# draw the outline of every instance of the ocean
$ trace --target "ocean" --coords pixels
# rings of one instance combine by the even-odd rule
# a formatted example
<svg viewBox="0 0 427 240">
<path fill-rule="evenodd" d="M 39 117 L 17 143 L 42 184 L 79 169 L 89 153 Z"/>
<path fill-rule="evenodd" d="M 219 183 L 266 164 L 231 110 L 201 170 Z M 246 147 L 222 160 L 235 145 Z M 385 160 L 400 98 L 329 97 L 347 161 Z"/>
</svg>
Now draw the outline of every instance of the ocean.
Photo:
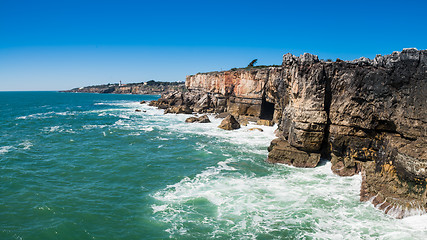
<svg viewBox="0 0 427 240">
<path fill-rule="evenodd" d="M 252 239 L 425 239 L 427 235 L 427 216 L 414 216 L 399 220 L 387 216 L 370 204 L 359 202 L 360 176 L 340 177 L 333 174 L 327 161 L 313 169 L 304 169 L 266 162 L 267 148 L 274 137 L 275 127 L 249 125 L 233 131 L 227 131 L 217 128 L 221 120 L 210 116 L 212 123 L 185 123 L 186 115 L 165 114 L 160 110 L 138 102 L 154 100 L 160 96 L 140 95 L 119 95 L 47 92 L 0 92 L 0 239 Z M 258 126 L 264 131 L 248 130 Z"/>
</svg>

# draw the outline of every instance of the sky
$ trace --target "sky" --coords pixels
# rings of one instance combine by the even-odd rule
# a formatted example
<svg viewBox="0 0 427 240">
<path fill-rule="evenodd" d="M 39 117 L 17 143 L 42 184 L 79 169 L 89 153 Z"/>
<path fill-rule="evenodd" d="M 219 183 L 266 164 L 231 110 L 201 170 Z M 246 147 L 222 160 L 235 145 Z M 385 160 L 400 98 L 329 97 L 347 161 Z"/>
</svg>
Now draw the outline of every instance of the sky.
<svg viewBox="0 0 427 240">
<path fill-rule="evenodd" d="M 185 81 L 186 75 L 209 71 L 226 70 L 235 67 L 245 67 L 252 59 L 258 59 L 258 65 L 281 64 L 283 54 L 290 53 L 297 55 L 307 52 L 318 55 L 322 59 L 335 59 L 352 60 L 363 56 L 373 58 L 378 54 L 384 55 L 410 47 L 427 50 L 427 0 L 387 1 L 326 1 L 252 1 L 212 0 L 186 1 L 83 0 L 51 0 L 0 0 L 0 91 L 21 91 L 62 90 L 91 85 L 122 82 L 127 83 L 149 81 Z"/>
</svg>

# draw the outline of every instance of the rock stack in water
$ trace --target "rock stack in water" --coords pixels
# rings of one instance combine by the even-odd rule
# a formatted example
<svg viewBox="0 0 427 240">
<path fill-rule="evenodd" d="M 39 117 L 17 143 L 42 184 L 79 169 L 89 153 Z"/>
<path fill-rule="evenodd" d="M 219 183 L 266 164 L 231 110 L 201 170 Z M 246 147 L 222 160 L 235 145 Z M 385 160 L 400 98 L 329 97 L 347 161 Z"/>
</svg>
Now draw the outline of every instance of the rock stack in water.
<svg viewBox="0 0 427 240">
<path fill-rule="evenodd" d="M 185 120 L 186 123 L 210 123 L 209 117 L 206 115 L 204 115 L 200 117 L 190 117 Z"/>
<path fill-rule="evenodd" d="M 233 130 L 241 128 L 239 123 L 232 115 L 228 115 L 221 123 L 218 127 L 225 130 Z"/>
<path fill-rule="evenodd" d="M 361 190 L 361 201 L 369 200 L 390 215 L 400 218 L 427 210 L 427 101 L 427 50 L 406 49 L 385 56 L 377 55 L 373 60 L 362 58 L 351 61 L 343 61 L 327 62 L 319 60 L 317 56 L 306 53 L 299 57 L 288 54 L 284 55 L 282 66 L 196 74 L 186 78 L 187 93 L 173 92 L 150 104 L 166 109 L 184 108 L 187 112 L 212 113 L 228 113 L 238 122 L 245 123 L 252 121 L 267 125 L 278 124 L 277 138 L 270 145 L 268 158 L 269 162 L 290 164 L 299 167 L 316 167 L 321 157 L 330 160 L 332 164 L 332 172 L 342 176 L 349 176 L 361 173 L 363 178 Z"/>
</svg>

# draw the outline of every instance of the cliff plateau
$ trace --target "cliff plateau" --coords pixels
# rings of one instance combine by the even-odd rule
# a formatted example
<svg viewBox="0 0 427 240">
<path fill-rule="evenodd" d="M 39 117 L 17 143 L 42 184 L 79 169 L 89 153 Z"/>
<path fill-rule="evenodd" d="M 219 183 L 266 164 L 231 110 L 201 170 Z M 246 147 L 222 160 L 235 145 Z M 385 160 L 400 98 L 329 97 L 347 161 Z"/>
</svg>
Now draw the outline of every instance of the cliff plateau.
<svg viewBox="0 0 427 240">
<path fill-rule="evenodd" d="M 269 148 L 268 161 L 274 163 L 283 163 L 301 167 L 316 167 L 322 157 L 332 162 L 332 172 L 342 176 L 349 176 L 361 173 L 363 178 L 360 195 L 361 201 L 370 201 L 388 214 L 398 218 L 426 212 L 427 208 L 427 59 L 427 50 L 405 49 L 385 56 L 377 55 L 373 60 L 362 58 L 351 61 L 320 61 L 317 56 L 307 53 L 299 57 L 288 54 L 283 55 L 283 64 L 279 67 L 257 68 L 205 73 L 188 76 L 185 84 L 188 91 L 165 94 L 157 101 L 152 101 L 151 105 L 162 108 L 171 113 L 195 112 L 206 113 L 231 114 L 243 125 L 250 121 L 255 121 L 261 124 L 277 124 L 276 139 L 272 141 Z"/>
</svg>

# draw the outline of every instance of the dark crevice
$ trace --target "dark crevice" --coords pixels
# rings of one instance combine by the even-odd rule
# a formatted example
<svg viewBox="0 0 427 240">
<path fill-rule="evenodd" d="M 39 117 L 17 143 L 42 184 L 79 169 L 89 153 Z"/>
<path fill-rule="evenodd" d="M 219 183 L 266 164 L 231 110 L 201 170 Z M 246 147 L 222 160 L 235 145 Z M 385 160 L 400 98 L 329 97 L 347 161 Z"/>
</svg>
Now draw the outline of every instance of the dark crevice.
<svg viewBox="0 0 427 240">
<path fill-rule="evenodd" d="M 275 106 L 274 103 L 273 103 L 266 101 L 265 97 L 263 97 L 261 106 L 261 110 L 260 119 L 271 120 L 273 119 L 274 113 L 275 108 L 273 107 Z"/>
<path fill-rule="evenodd" d="M 273 120 L 274 113 L 275 109 L 275 103 L 273 103 L 266 101 L 267 87 L 268 80 L 270 76 L 270 71 L 267 71 L 267 79 L 265 83 L 264 82 L 262 101 L 261 106 L 260 119 L 269 120 Z"/>
<path fill-rule="evenodd" d="M 416 141 L 418 139 L 416 137 L 412 137 L 406 136 L 400 133 L 398 133 L 400 137 L 406 140 L 412 141 Z"/>
<path fill-rule="evenodd" d="M 397 133 L 396 130 L 397 128 L 394 122 L 389 120 L 377 120 L 375 130 L 378 132 L 382 132 Z"/>
<path fill-rule="evenodd" d="M 323 141 L 321 147 L 321 158 L 327 159 L 331 160 L 331 154 L 329 144 L 329 134 L 331 122 L 330 119 L 330 110 L 332 98 L 331 82 L 332 80 L 331 78 L 327 77 L 327 75 L 324 68 L 323 69 L 323 76 L 325 85 L 324 104 L 324 111 L 326 112 L 327 116 L 327 121 L 324 132 Z"/>
</svg>

